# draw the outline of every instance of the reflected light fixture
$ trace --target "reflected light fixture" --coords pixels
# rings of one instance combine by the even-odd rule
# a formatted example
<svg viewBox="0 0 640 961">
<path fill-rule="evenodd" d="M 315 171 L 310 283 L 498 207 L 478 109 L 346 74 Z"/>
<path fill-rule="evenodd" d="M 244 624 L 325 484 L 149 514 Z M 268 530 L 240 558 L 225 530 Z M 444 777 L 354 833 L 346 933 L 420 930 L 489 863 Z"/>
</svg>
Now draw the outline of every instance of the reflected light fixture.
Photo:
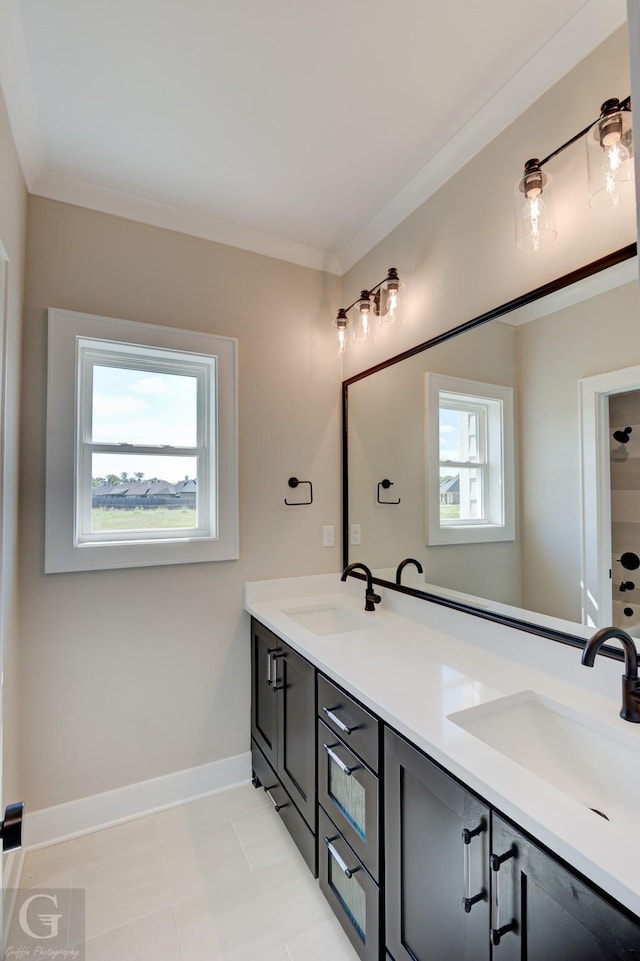
<svg viewBox="0 0 640 961">
<path fill-rule="evenodd" d="M 616 207 L 625 202 L 626 196 L 634 197 L 634 178 L 633 149 L 630 96 L 623 101 L 613 98 L 603 103 L 599 117 L 541 160 L 534 158 L 527 161 L 522 175 L 515 188 L 516 245 L 523 250 L 537 251 L 551 244 L 557 235 L 554 213 L 552 177 L 541 168 L 578 140 L 585 138 L 587 153 L 588 187 L 589 205 L 594 208 Z"/>
<path fill-rule="evenodd" d="M 377 319 L 381 326 L 391 325 L 398 322 L 401 303 L 400 290 L 402 285 L 396 267 L 389 267 L 385 278 L 370 289 L 363 289 L 357 299 L 347 307 L 339 309 L 335 322 L 338 334 L 339 354 L 343 354 L 347 346 L 350 322 L 349 313 L 353 308 L 357 308 L 350 338 L 366 340 L 370 335 L 373 321 Z"/>
</svg>

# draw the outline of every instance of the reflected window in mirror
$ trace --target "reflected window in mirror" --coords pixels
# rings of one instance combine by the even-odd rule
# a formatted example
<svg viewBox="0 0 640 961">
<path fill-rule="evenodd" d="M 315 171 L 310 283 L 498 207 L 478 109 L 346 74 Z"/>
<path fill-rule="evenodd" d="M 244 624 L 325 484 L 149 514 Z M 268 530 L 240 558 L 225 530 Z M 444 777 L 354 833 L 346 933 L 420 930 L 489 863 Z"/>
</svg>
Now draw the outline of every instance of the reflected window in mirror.
<svg viewBox="0 0 640 961">
<path fill-rule="evenodd" d="M 446 544 L 462 544 L 513 540 L 515 536 L 513 402 L 512 388 L 428 372 L 425 376 L 426 389 L 427 515 L 427 545 L 432 546 Z"/>
</svg>

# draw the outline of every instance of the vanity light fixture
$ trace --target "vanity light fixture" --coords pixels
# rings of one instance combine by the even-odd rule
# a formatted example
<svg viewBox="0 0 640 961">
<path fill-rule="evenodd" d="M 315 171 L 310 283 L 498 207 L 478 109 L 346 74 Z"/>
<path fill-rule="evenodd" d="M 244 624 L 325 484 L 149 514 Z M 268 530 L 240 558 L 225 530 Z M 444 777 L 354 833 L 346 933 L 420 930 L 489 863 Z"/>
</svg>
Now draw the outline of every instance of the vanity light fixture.
<svg viewBox="0 0 640 961">
<path fill-rule="evenodd" d="M 515 188 L 516 241 L 519 249 L 536 251 L 548 246 L 557 236 L 553 206 L 552 177 L 541 168 L 581 138 L 585 138 L 587 153 L 588 187 L 589 205 L 595 208 L 618 207 L 628 193 L 633 196 L 634 172 L 630 96 L 623 101 L 613 98 L 603 102 L 599 117 L 541 160 L 534 158 L 526 162 L 523 173 Z"/>
<path fill-rule="evenodd" d="M 362 289 L 359 296 L 349 307 L 339 309 L 335 322 L 338 333 L 339 354 L 343 354 L 346 347 L 350 319 L 347 313 L 357 306 L 357 315 L 354 319 L 352 334 L 354 339 L 359 338 L 366 340 L 371 332 L 372 323 L 376 318 L 380 325 L 389 325 L 398 322 L 401 301 L 400 294 L 401 282 L 396 267 L 390 267 L 385 278 L 370 289 Z"/>
</svg>

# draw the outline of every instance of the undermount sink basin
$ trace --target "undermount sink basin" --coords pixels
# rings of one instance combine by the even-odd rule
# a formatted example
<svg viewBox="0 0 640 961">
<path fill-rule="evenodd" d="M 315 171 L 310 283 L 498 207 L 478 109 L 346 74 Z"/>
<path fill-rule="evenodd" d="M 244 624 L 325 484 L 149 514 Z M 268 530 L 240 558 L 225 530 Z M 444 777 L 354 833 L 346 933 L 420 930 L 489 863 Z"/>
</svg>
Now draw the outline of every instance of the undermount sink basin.
<svg viewBox="0 0 640 961">
<path fill-rule="evenodd" d="M 581 714 L 531 691 L 525 691 L 449 715 L 449 720 L 539 777 L 610 821 L 635 827 L 640 803 L 640 730 L 638 725 L 629 725 L 634 729 L 628 732 L 605 727 L 587 715 Z"/>
<path fill-rule="evenodd" d="M 340 605 L 327 603 L 313 607 L 303 607 L 292 609 L 283 609 L 282 613 L 289 617 L 301 626 L 320 636 L 330 635 L 371 628 L 376 625 L 375 618 Z"/>
</svg>

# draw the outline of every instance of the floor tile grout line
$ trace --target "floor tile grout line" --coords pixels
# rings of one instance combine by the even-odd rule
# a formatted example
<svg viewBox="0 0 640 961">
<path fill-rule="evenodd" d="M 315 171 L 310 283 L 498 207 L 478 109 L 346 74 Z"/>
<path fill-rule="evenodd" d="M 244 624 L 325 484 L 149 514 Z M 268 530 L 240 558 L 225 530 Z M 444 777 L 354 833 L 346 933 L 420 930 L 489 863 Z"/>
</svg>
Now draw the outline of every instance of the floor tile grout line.
<svg viewBox="0 0 640 961">
<path fill-rule="evenodd" d="M 237 828 L 232 817 L 230 821 L 231 826 L 237 839 L 243 855 L 248 865 L 250 873 L 255 873 L 255 869 L 248 855 Z"/>
</svg>

